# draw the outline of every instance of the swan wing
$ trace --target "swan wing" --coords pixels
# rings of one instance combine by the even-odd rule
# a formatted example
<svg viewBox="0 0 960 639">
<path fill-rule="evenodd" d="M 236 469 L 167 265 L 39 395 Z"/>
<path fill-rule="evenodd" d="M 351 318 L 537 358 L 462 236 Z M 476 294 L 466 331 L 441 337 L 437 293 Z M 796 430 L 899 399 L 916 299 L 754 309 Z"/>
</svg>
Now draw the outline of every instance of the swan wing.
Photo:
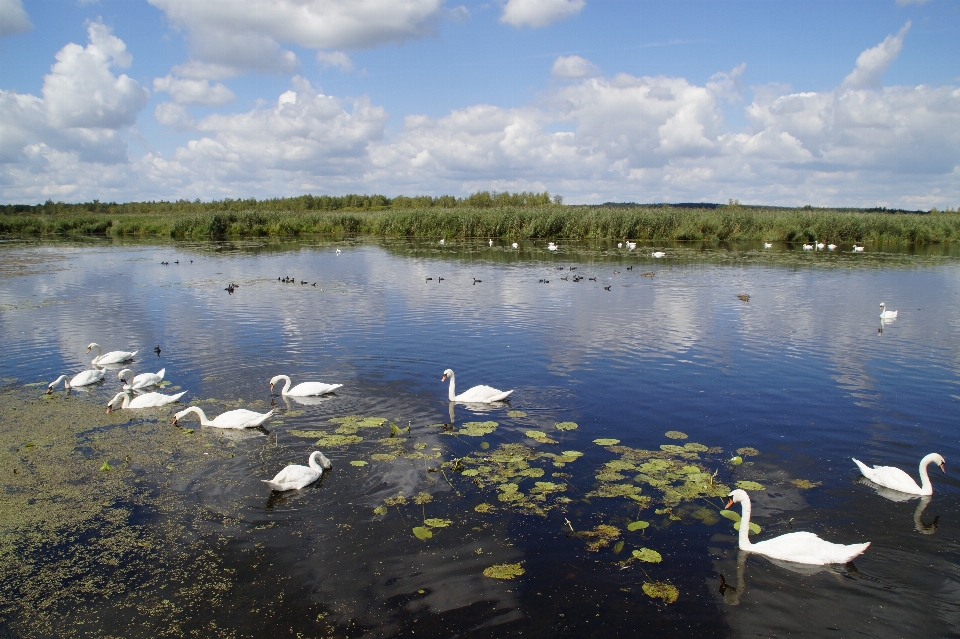
<svg viewBox="0 0 960 639">
<path fill-rule="evenodd" d="M 885 487 L 899 491 L 912 494 L 921 494 L 921 488 L 911 476 L 899 468 L 886 466 L 875 466 L 872 471 L 871 481 Z"/>
<path fill-rule="evenodd" d="M 82 386 L 91 384 L 103 379 L 104 374 L 104 370 L 86 370 L 77 374 L 70 382 L 70 386 Z"/>
<path fill-rule="evenodd" d="M 137 408 L 156 407 L 170 404 L 175 402 L 186 393 L 186 390 L 174 395 L 165 395 L 161 393 L 153 392 L 143 394 L 136 397 L 130 401 L 129 408 Z"/>
<path fill-rule="evenodd" d="M 282 470 L 271 480 L 261 480 L 274 490 L 280 491 L 298 489 L 310 484 L 318 479 L 322 474 L 307 466 L 299 465 L 289 465 Z"/>
<path fill-rule="evenodd" d="M 811 532 L 793 532 L 768 540 L 753 544 L 748 550 L 777 559 L 805 564 L 822 565 L 836 563 L 847 563 L 867 549 L 871 542 L 846 545 L 827 542 Z"/>
<path fill-rule="evenodd" d="M 129 352 L 121 351 L 111 351 L 98 358 L 97 359 L 98 364 L 110 364 L 123 362 L 133 358 L 138 351 Z"/>
<path fill-rule="evenodd" d="M 236 409 L 221 414 L 211 421 L 211 425 L 220 428 L 235 428 L 239 429 L 259 426 L 273 415 L 273 409 L 265 414 L 259 413 L 245 409 Z"/>
<path fill-rule="evenodd" d="M 466 402 L 488 403 L 500 401 L 508 396 L 513 392 L 513 390 L 504 392 L 492 387 L 484 385 L 479 385 L 471 388 L 455 397 L 455 401 Z"/>
<path fill-rule="evenodd" d="M 315 396 L 330 393 L 341 387 L 343 384 L 329 384 L 317 382 L 303 382 L 293 387 L 284 394 L 295 396 Z"/>
</svg>

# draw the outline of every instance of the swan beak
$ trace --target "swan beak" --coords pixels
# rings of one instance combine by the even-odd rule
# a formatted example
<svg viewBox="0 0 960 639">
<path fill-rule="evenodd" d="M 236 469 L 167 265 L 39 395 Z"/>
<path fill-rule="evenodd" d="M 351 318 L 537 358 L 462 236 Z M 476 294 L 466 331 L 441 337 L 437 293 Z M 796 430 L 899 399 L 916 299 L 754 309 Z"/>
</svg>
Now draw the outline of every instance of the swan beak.
<svg viewBox="0 0 960 639">
<path fill-rule="evenodd" d="M 106 410 L 106 414 L 110 414 L 112 406 L 108 406 Z"/>
<path fill-rule="evenodd" d="M 50 387 L 49 386 L 46 392 L 47 394 L 51 394 L 52 392 L 52 388 Z"/>
<path fill-rule="evenodd" d="M 176 417 L 175 416 L 172 422 L 173 425 L 176 426 L 178 422 Z"/>
<path fill-rule="evenodd" d="M 728 509 L 732 507 L 734 503 L 734 501 L 731 497 L 728 501 L 727 505 L 726 503 L 725 509 Z"/>
<path fill-rule="evenodd" d="M 444 374 L 441 379 L 442 382 L 446 380 L 447 376 Z"/>
<path fill-rule="evenodd" d="M 945 464 L 946 463 L 942 462 L 941 463 L 939 466 L 941 470 L 944 474 L 946 473 L 945 468 Z"/>
<path fill-rule="evenodd" d="M 273 390 L 274 386 L 273 382 L 272 384 L 271 382 L 269 385 L 271 391 Z"/>
</svg>

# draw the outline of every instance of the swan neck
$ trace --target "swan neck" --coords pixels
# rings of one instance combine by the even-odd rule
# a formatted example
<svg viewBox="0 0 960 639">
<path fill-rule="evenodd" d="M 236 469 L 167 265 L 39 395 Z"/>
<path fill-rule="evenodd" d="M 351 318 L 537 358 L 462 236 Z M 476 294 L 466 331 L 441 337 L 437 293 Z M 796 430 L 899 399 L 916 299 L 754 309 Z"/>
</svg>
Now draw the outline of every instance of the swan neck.
<svg viewBox="0 0 960 639">
<path fill-rule="evenodd" d="M 448 397 L 449 401 L 455 401 L 456 394 L 455 391 L 455 377 L 453 373 L 450 374 Z"/>
<path fill-rule="evenodd" d="M 927 455 L 921 460 L 919 470 L 921 481 L 921 495 L 932 495 L 932 485 L 928 473 L 928 466 L 935 461 L 933 455 Z"/>
<path fill-rule="evenodd" d="M 739 548 L 746 550 L 753 546 L 749 540 L 749 527 L 752 508 L 748 497 L 747 499 L 741 502 L 742 512 L 739 534 Z"/>
<path fill-rule="evenodd" d="M 322 474 L 323 470 L 322 466 L 318 465 L 317 459 L 319 456 L 319 452 L 313 452 L 310 456 L 308 462 L 309 467 L 314 470 Z"/>
<path fill-rule="evenodd" d="M 291 380 L 288 376 L 284 375 L 280 377 L 284 384 L 283 388 L 281 391 L 281 395 L 286 395 L 290 388 L 291 384 Z"/>
</svg>

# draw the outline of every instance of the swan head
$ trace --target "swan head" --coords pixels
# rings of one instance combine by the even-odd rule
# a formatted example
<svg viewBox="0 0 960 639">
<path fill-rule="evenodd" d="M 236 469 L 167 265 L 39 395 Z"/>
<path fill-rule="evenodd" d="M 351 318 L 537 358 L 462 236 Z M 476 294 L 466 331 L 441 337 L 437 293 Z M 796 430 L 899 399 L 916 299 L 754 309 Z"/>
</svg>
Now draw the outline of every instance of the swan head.
<svg viewBox="0 0 960 639">
<path fill-rule="evenodd" d="M 106 414 L 110 413 L 115 403 L 122 400 L 127 396 L 125 392 L 118 393 L 108 402 L 106 410 Z"/>
<path fill-rule="evenodd" d="M 441 381 L 445 381 L 448 377 L 452 378 L 454 375 L 452 369 L 446 369 L 443 374 L 441 380 Z"/>
<path fill-rule="evenodd" d="M 281 375 L 279 375 L 274 377 L 270 380 L 269 385 L 271 392 L 273 389 L 275 384 L 285 378 L 285 376 Z"/>
<path fill-rule="evenodd" d="M 931 462 L 937 464 L 937 465 L 943 473 L 946 473 L 945 468 L 945 461 L 943 457 L 939 454 L 934 453 L 927 456 L 925 460 L 930 459 L 927 463 Z"/>
<path fill-rule="evenodd" d="M 85 352 L 89 353 L 95 348 L 99 348 L 99 345 L 96 343 L 90 343 L 87 348 Z"/>
<path fill-rule="evenodd" d="M 745 490 L 740 489 L 736 489 L 728 494 L 729 499 L 725 509 L 728 509 L 732 507 L 734 503 L 740 503 L 744 502 L 749 503 L 749 497 Z"/>
<path fill-rule="evenodd" d="M 133 373 L 132 369 L 123 369 L 118 372 L 118 377 L 121 381 L 125 381 L 129 384 L 132 383 Z"/>
</svg>

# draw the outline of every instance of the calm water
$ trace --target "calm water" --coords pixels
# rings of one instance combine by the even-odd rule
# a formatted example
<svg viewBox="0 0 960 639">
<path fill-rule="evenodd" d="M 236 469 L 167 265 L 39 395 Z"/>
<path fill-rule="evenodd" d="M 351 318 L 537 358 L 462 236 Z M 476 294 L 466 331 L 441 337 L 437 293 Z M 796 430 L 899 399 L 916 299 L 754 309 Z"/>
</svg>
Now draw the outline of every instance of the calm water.
<svg viewBox="0 0 960 639">
<path fill-rule="evenodd" d="M 667 246 L 667 259 L 652 259 L 650 245 L 630 252 L 605 244 L 570 244 L 551 254 L 543 246 L 391 241 L 114 244 L 92 240 L 88 243 L 9 242 L 0 249 L 0 377 L 4 386 L 44 391 L 38 384 L 90 367 L 86 344 L 138 351 L 134 371 L 157 371 L 189 394 L 182 399 L 277 408 L 270 434 L 232 440 L 188 422 L 209 445 L 231 451 L 170 484 L 144 473 L 144 492 L 157 502 L 129 522 L 134 527 L 167 520 L 165 498 L 191 505 L 176 516 L 182 535 L 232 577 L 218 606 L 195 609 L 183 628 L 202 633 L 215 621 L 223 636 L 401 636 L 758 636 L 960 637 L 960 491 L 957 416 L 960 403 L 960 249 L 813 253 L 788 248 Z M 766 486 L 752 493 L 760 540 L 791 530 L 810 530 L 834 542 L 873 542 L 854 565 L 802 570 L 757 556 L 739 556 L 730 520 L 691 513 L 723 507 L 720 498 L 700 498 L 674 507 L 674 518 L 623 498 L 589 498 L 597 469 L 616 457 L 591 441 L 609 437 L 640 450 L 693 441 L 724 450 L 702 458 L 727 486 L 746 479 Z M 515 512 L 453 471 L 432 474 L 427 469 L 479 450 L 481 440 L 491 448 L 518 441 L 545 451 L 582 450 L 584 457 L 564 467 L 567 499 L 542 516 Z M 315 442 L 290 431 L 335 429 L 327 420 L 348 415 L 381 416 L 410 431 L 398 436 L 441 459 L 369 457 L 383 451 L 367 436 L 362 444 L 325 449 L 335 468 L 320 483 L 293 495 L 274 496 L 261 482 L 289 463 L 304 463 Z M 860 481 L 850 457 L 916 472 L 917 461 L 929 451 L 945 455 L 948 475 L 930 467 L 936 493 L 929 502 L 888 500 Z M 162 613 L 124 605 L 122 596 L 90 593 L 82 608 L 66 605 L 55 613 L 67 627 L 82 623 L 123 636 L 153 636 L 139 624 Z M 482 411 L 448 404 L 441 373 L 454 368 L 460 390 L 480 383 L 514 391 L 509 404 Z M 270 396 L 267 381 L 280 372 L 299 380 L 343 383 L 336 395 L 307 405 Z M 618 526 L 624 546 L 589 551 L 581 532 L 603 524 Z M 446 435 L 439 423 L 498 422 L 497 430 L 483 438 Z M 102 384 L 66 400 L 102 405 L 120 389 L 114 373 Z M 671 605 L 649 597 L 640 588 L 647 581 L 670 583 L 680 594 Z M 431 492 L 434 501 L 374 511 L 387 497 Z M 518 562 L 526 572 L 512 581 L 483 576 L 486 566 Z M 411 534 L 425 516 L 452 520 L 426 541 Z M 28 614 L 14 606 L 5 623 L 15 632 L 32 637 Z M 173 409 L 123 413 L 126 420 L 156 419 L 168 425 Z M 661 552 L 662 563 L 623 562 L 641 546 Z M 739 468 L 724 462 L 744 446 L 760 451 Z M 879 302 L 901 311 L 898 320 L 880 327 Z M 539 445 L 524 435 L 531 428 L 563 441 Z M 645 531 L 627 532 L 626 523 L 638 519 L 651 522 Z M 498 506 L 492 515 L 473 511 L 483 501 Z M 552 425 L 566 420 L 580 428 L 560 433 Z M 687 440 L 666 439 L 666 431 L 683 431 Z M 735 590 L 720 591 L 720 574 Z M 820 485 L 800 489 L 795 478 Z"/>
</svg>

